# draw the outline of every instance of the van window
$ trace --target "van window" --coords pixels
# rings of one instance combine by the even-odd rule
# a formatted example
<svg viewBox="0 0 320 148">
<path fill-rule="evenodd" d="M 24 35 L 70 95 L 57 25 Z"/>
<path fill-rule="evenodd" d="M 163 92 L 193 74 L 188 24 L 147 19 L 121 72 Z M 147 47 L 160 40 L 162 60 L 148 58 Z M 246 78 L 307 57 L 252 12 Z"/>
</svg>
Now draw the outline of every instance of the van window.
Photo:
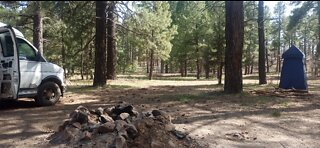
<svg viewBox="0 0 320 148">
<path fill-rule="evenodd" d="M 20 60 L 23 60 L 36 61 L 36 54 L 33 48 L 25 41 L 19 38 L 17 38 L 17 44 L 19 52 L 19 56 Z"/>
<path fill-rule="evenodd" d="M 4 36 L 4 41 L 1 43 L 3 43 L 2 45 L 3 49 L 2 47 L 3 51 L 1 52 L 3 52 L 3 56 L 5 57 L 9 57 L 14 55 L 14 52 L 12 38 L 9 36 Z"/>
</svg>

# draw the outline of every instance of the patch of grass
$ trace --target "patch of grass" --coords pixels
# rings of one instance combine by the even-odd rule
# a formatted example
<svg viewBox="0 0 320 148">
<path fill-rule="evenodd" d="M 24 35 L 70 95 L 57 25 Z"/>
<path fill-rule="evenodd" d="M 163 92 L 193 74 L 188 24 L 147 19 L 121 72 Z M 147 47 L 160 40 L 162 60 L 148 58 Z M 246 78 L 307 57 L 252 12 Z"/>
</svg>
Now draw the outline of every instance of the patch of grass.
<svg viewBox="0 0 320 148">
<path fill-rule="evenodd" d="M 202 100 L 208 100 L 213 98 L 213 96 L 212 96 L 208 93 L 200 93 L 198 94 L 179 94 L 167 95 L 163 95 L 159 98 L 163 99 L 167 99 L 169 100 L 182 102 L 187 103 L 191 101 Z"/>
<path fill-rule="evenodd" d="M 107 85 L 106 88 L 115 89 L 121 89 L 132 88 L 132 86 L 126 85 Z"/>
<path fill-rule="evenodd" d="M 86 91 L 92 91 L 97 89 L 97 88 L 92 86 L 86 85 L 88 86 L 67 86 L 66 92 L 79 93 Z"/>
<path fill-rule="evenodd" d="M 107 86 L 101 87 L 102 86 L 94 87 L 90 85 L 74 86 L 67 86 L 67 90 L 66 90 L 67 92 L 78 93 L 82 93 L 95 91 L 99 90 L 108 89 L 121 89 L 132 88 L 132 86 L 126 85 L 113 85 L 107 84 Z"/>
<path fill-rule="evenodd" d="M 274 117 L 280 117 L 281 116 L 281 112 L 277 110 L 273 110 L 275 111 L 272 111 L 271 115 Z"/>
</svg>

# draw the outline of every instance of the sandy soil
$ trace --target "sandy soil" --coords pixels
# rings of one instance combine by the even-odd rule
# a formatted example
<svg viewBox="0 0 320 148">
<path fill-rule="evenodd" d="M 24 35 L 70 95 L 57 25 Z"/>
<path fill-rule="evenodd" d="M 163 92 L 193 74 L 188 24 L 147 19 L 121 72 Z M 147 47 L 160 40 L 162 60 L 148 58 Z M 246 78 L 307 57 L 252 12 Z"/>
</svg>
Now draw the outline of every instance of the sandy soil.
<svg viewBox="0 0 320 148">
<path fill-rule="evenodd" d="M 140 79 L 131 79 L 119 78 L 118 80 L 108 81 L 109 86 L 105 88 L 96 88 L 80 85 L 79 81 L 73 82 L 68 91 L 58 104 L 48 107 L 36 107 L 34 100 L 22 99 L 18 102 L 10 101 L 0 101 L 0 148 L 13 147 L 60 147 L 49 145 L 47 139 L 68 116 L 70 112 L 80 105 L 90 108 L 94 108 L 108 106 L 112 106 L 120 101 L 125 101 L 131 103 L 139 110 L 161 109 L 166 111 L 172 116 L 172 120 L 176 127 L 180 130 L 189 132 L 191 136 L 197 139 L 200 143 L 205 144 L 209 147 L 319 147 L 320 143 L 320 102 L 319 98 L 320 80 L 309 80 L 309 93 L 303 93 L 283 92 L 275 91 L 274 87 L 277 83 L 273 81 L 273 85 L 258 86 L 256 81 L 252 80 L 248 77 L 245 81 L 244 93 L 235 95 L 227 95 L 222 93 L 223 85 L 216 85 L 217 81 L 211 81 L 187 79 L 146 80 Z"/>
</svg>

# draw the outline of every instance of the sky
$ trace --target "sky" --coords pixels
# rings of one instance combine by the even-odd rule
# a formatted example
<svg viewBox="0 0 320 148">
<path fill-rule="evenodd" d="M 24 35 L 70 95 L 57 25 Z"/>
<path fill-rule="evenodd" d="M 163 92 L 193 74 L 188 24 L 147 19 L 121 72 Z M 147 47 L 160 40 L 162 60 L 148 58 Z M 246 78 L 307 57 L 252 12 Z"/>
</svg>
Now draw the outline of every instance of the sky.
<svg viewBox="0 0 320 148">
<path fill-rule="evenodd" d="M 292 11 L 294 7 L 289 5 L 289 1 L 284 1 L 286 7 L 285 12 L 285 14 L 283 15 L 287 16 L 291 15 L 291 11 Z M 268 6 L 270 8 L 272 15 L 274 10 L 273 8 L 275 7 L 275 6 L 277 2 L 280 2 L 278 1 L 264 1 L 264 5 Z"/>
</svg>

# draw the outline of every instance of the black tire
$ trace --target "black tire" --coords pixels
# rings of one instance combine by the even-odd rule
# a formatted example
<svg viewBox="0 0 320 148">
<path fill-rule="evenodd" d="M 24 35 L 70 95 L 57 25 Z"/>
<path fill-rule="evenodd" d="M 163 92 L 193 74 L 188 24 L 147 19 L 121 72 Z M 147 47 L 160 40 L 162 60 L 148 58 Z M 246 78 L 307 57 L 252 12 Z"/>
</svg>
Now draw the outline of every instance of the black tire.
<svg viewBox="0 0 320 148">
<path fill-rule="evenodd" d="M 53 105 L 57 102 L 59 101 L 61 95 L 61 91 L 59 86 L 56 83 L 49 81 L 40 85 L 38 89 L 38 93 L 36 99 L 35 97 L 35 102 L 40 106 L 49 106 Z"/>
</svg>

